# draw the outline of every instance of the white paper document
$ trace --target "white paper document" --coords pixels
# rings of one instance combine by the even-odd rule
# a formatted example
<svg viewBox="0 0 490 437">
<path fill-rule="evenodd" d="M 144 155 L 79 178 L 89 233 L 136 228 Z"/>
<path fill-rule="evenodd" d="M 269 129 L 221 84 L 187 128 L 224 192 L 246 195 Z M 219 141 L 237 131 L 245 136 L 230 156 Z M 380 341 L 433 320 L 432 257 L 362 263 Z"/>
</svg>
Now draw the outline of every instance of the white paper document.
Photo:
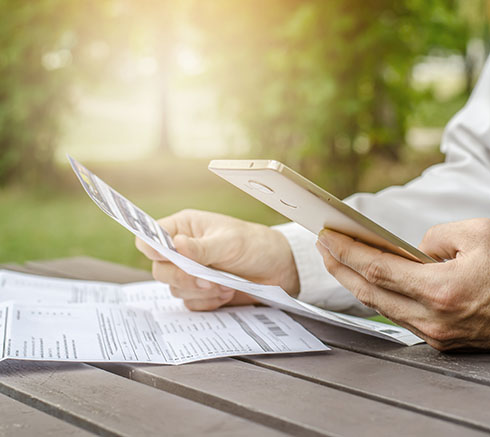
<svg viewBox="0 0 490 437">
<path fill-rule="evenodd" d="M 75 160 L 69 157 L 72 167 L 84 188 L 93 201 L 107 214 L 177 266 L 188 274 L 244 292 L 252 296 L 262 303 L 308 317 L 407 345 L 422 344 L 423 340 L 404 328 L 373 321 L 362 318 L 324 310 L 297 300 L 290 296 L 279 286 L 257 284 L 231 274 L 202 265 L 182 255 L 175 250 L 170 236 L 156 221 L 117 192 Z"/>
<path fill-rule="evenodd" d="M 152 281 L 122 285 L 109 283 L 48 278 L 0 270 L 0 360 L 11 359 L 57 361 L 147 363 L 160 364 L 179 364 L 207 359 L 241 355 L 324 351 L 330 349 L 286 314 L 274 308 L 249 306 L 224 308 L 213 312 L 191 312 L 184 307 L 181 300 L 172 296 L 167 285 Z"/>
</svg>

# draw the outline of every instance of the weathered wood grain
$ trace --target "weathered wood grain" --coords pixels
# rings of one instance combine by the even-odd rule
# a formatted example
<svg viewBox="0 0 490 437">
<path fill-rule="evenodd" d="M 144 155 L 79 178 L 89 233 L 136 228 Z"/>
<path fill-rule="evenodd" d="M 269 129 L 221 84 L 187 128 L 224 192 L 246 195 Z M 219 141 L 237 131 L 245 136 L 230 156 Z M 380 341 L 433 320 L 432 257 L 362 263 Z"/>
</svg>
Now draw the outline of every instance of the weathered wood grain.
<svg viewBox="0 0 490 437">
<path fill-rule="evenodd" d="M 89 437 L 95 435 L 63 421 L 17 401 L 6 396 L 0 394 L 0 436 L 7 437 L 31 437 L 36 435 L 41 436 L 64 437 Z"/>
<path fill-rule="evenodd" d="M 0 392 L 23 403 L 99 435 L 108 436 L 182 436 L 193 435 L 242 436 L 256 435 L 277 436 L 282 434 L 277 431 L 195 402 L 130 380 L 88 365 L 81 364 L 5 361 L 0 364 Z"/>
<path fill-rule="evenodd" d="M 302 435 L 301 429 L 311 429 L 319 434 L 334 435 L 391 436 L 397 435 L 410 436 L 439 436 L 484 435 L 488 433 L 426 415 L 419 414 L 403 407 L 398 407 L 329 387 L 232 359 L 188 364 L 176 367 L 129 365 L 104 365 L 103 367 L 135 380 L 253 420 L 273 424 L 278 427 L 283 423 L 284 429 Z M 328 366 L 329 357 L 324 355 L 323 366 Z"/>
<path fill-rule="evenodd" d="M 480 406 L 490 405 L 490 388 L 484 385 L 369 356 L 335 348 L 327 358 L 312 354 L 306 354 L 290 359 L 285 356 L 264 356 L 244 357 L 240 360 L 281 372 L 361 396 L 428 415 L 490 432 L 490 416 L 487 409 Z"/>
<path fill-rule="evenodd" d="M 32 267 L 37 268 L 41 266 L 47 267 L 46 274 L 50 271 L 62 274 L 66 272 L 67 278 L 75 275 L 81 279 L 86 279 L 124 283 L 129 281 L 124 278 L 131 277 L 130 281 L 144 281 L 152 279 L 151 273 L 138 269 L 88 257 L 81 257 L 35 262 L 28 262 L 23 266 L 28 269 Z"/>
<path fill-rule="evenodd" d="M 425 344 L 408 347 L 374 337 L 326 324 L 317 322 L 301 316 L 292 315 L 297 321 L 323 341 L 329 345 L 387 360 L 424 369 L 483 384 L 490 385 L 490 352 L 473 353 L 461 352 L 442 353 Z"/>
<path fill-rule="evenodd" d="M 42 275 L 43 273 L 42 272 L 37 270 L 33 271 L 33 269 L 24 265 L 13 263 L 10 263 L 6 264 L 0 264 L 0 269 L 4 269 L 25 273 L 33 273 Z"/>
</svg>

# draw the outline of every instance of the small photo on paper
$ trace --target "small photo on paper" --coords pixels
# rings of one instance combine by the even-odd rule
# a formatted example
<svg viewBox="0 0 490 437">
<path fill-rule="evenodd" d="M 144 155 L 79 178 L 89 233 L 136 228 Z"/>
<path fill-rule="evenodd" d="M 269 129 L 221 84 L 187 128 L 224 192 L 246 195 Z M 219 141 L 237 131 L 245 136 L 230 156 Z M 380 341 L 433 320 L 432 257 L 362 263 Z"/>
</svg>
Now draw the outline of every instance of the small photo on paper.
<svg viewBox="0 0 490 437">
<path fill-rule="evenodd" d="M 143 232 L 147 237 L 159 244 L 169 248 L 173 247 L 170 237 L 166 232 L 164 232 L 154 220 L 126 199 L 115 191 L 111 189 L 111 194 L 115 204 L 120 212 L 121 216 L 128 226 L 135 231 Z"/>
<path fill-rule="evenodd" d="M 101 191 L 93 174 L 80 164 L 76 161 L 70 159 L 74 169 L 80 181 L 89 195 L 97 204 L 102 210 L 115 219 L 116 217 L 111 207 L 105 198 Z"/>
<path fill-rule="evenodd" d="M 138 231 L 140 228 L 138 225 L 136 217 L 132 213 L 132 205 L 124 198 L 118 194 L 118 193 L 111 189 L 111 195 L 122 217 L 126 223 L 128 225 L 134 230 Z"/>
</svg>

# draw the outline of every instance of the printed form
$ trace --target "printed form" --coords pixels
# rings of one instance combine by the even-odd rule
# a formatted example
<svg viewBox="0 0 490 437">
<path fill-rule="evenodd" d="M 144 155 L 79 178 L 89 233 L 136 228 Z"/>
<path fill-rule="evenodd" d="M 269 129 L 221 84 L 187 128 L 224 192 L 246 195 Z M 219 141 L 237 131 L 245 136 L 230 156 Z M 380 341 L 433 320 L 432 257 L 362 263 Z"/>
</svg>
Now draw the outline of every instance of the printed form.
<svg viewBox="0 0 490 437">
<path fill-rule="evenodd" d="M 324 351 L 330 349 L 286 314 L 274 308 L 249 306 L 224 308 L 213 312 L 192 312 L 186 309 L 181 300 L 172 296 L 168 286 L 154 281 L 123 285 L 108 283 L 50 278 L 7 271 L 0 271 L 0 335 L 1 359 L 96 362 L 120 362 L 166 364 L 180 364 L 207 359 L 240 355 Z"/>
<path fill-rule="evenodd" d="M 252 296 L 262 303 L 311 318 L 407 345 L 423 343 L 421 339 L 407 329 L 357 317 L 325 310 L 300 301 L 290 296 L 279 286 L 257 284 L 234 275 L 204 266 L 178 253 L 173 246 L 171 237 L 155 220 L 128 200 L 75 160 L 69 157 L 73 169 L 90 198 L 98 205 L 100 209 L 188 274 L 244 292 Z"/>
</svg>

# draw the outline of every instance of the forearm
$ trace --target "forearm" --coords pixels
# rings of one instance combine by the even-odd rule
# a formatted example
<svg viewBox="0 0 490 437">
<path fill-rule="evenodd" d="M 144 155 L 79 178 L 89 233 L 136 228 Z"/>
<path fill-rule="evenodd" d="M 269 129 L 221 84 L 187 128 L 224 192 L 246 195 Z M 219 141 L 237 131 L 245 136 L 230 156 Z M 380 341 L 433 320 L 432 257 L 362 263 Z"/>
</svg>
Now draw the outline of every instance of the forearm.
<svg viewBox="0 0 490 437">
<path fill-rule="evenodd" d="M 417 246 L 428 228 L 436 224 L 478 217 L 490 217 L 490 169 L 474 163 L 465 167 L 462 163 L 454 164 L 445 163 L 441 165 L 432 167 L 421 176 L 408 184 L 400 187 L 392 187 L 375 194 L 362 193 L 356 194 L 346 199 L 347 203 L 373 220 L 408 242 Z"/>
</svg>

